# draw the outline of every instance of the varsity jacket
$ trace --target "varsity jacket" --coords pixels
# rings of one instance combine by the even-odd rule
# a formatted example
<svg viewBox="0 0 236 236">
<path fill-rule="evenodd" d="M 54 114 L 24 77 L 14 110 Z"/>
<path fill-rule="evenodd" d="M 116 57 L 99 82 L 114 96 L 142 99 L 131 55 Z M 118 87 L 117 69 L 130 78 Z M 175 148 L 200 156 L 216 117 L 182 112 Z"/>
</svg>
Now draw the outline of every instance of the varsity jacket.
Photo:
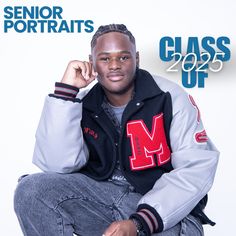
<svg viewBox="0 0 236 236">
<path fill-rule="evenodd" d="M 120 135 L 101 106 L 104 100 L 104 91 L 98 82 L 91 89 L 80 91 L 76 88 L 65 84 L 57 83 L 55 93 L 46 97 L 45 103 L 37 131 L 33 162 L 44 171 L 64 173 L 81 172 L 97 180 L 106 180 L 111 176 L 118 159 L 123 174 L 130 183 L 137 191 L 143 195 L 137 206 L 137 212 L 131 215 L 132 218 L 138 218 L 142 223 L 148 235 L 168 229 L 176 224 L 191 212 L 203 215 L 202 210 L 202 202 L 212 185 L 218 161 L 219 153 L 208 137 L 202 123 L 199 110 L 192 97 L 176 84 L 158 76 L 152 76 L 146 71 L 138 69 L 135 78 L 135 92 L 133 98 L 127 105 L 122 116 Z"/>
</svg>

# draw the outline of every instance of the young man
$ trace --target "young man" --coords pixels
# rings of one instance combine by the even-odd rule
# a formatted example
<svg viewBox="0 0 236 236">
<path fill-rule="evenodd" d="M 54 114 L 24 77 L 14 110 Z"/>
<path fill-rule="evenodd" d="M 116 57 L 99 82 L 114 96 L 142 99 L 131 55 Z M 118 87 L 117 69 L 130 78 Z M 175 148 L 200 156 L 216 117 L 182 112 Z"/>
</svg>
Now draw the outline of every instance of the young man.
<svg viewBox="0 0 236 236">
<path fill-rule="evenodd" d="M 218 152 L 207 136 L 202 124 L 199 111 L 192 97 L 185 93 L 179 86 L 165 79 L 150 75 L 147 71 L 139 69 L 139 55 L 136 49 L 134 37 L 124 25 L 113 24 L 100 27 L 92 38 L 90 61 L 73 61 L 69 63 L 61 82 L 56 84 L 55 93 L 47 96 L 37 132 L 33 162 L 45 172 L 27 176 L 21 180 L 15 194 L 15 210 L 24 234 L 29 236 L 78 235 L 130 236 L 155 234 L 164 236 L 181 235 L 195 236 L 203 234 L 202 222 L 213 224 L 202 211 L 206 204 L 206 195 L 212 185 L 218 160 Z M 84 89 L 96 78 L 98 82 L 90 89 Z"/>
</svg>

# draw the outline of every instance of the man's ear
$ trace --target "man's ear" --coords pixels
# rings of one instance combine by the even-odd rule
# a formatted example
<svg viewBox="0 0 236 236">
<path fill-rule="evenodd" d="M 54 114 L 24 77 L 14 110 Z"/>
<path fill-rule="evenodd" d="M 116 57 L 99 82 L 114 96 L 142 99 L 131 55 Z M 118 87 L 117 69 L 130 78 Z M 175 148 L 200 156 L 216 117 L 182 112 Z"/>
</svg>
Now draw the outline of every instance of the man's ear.
<svg viewBox="0 0 236 236">
<path fill-rule="evenodd" d="M 92 65 L 93 64 L 92 55 L 90 53 L 89 57 L 89 61 Z"/>
<path fill-rule="evenodd" d="M 136 65 L 138 69 L 139 67 L 139 52 L 137 50 L 136 55 Z"/>
<path fill-rule="evenodd" d="M 91 54 L 89 56 L 89 61 L 92 65 L 94 69 L 95 73 L 96 72 L 94 67 L 93 58 Z"/>
<path fill-rule="evenodd" d="M 89 56 L 89 61 L 92 65 L 94 69 L 94 70 L 96 73 L 93 61 L 93 58 L 91 54 Z"/>
</svg>

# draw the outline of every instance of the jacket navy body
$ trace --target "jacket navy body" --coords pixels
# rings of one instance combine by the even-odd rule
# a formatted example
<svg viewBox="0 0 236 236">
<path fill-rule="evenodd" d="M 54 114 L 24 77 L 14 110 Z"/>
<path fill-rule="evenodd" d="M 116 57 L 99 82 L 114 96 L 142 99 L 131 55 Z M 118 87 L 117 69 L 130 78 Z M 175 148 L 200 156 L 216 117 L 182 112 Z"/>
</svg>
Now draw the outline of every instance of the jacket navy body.
<svg viewBox="0 0 236 236">
<path fill-rule="evenodd" d="M 164 128 L 166 141 L 170 150 L 169 131 L 172 118 L 172 106 L 170 94 L 161 90 L 148 72 L 139 69 L 136 74 L 135 83 L 135 94 L 131 102 L 126 107 L 123 114 L 121 128 L 121 135 L 118 135 L 117 131 L 110 119 L 103 110 L 102 105 L 104 97 L 104 93 L 99 83 L 93 87 L 83 100 L 83 116 L 81 125 L 83 130 L 85 140 L 89 150 L 89 160 L 86 166 L 81 171 L 94 179 L 101 180 L 107 179 L 112 173 L 116 164 L 117 158 L 119 158 L 121 169 L 126 178 L 135 188 L 139 193 L 144 194 L 150 190 L 156 181 L 162 174 L 170 171 L 173 169 L 170 160 L 166 163 L 160 166 L 158 166 L 156 158 L 153 158 L 156 162 L 154 167 L 142 169 L 143 170 L 132 170 L 130 163 L 129 157 L 132 156 L 131 140 L 127 135 L 126 124 L 131 121 L 142 120 L 151 134 L 152 130 L 154 117 L 163 113 Z"/>
</svg>

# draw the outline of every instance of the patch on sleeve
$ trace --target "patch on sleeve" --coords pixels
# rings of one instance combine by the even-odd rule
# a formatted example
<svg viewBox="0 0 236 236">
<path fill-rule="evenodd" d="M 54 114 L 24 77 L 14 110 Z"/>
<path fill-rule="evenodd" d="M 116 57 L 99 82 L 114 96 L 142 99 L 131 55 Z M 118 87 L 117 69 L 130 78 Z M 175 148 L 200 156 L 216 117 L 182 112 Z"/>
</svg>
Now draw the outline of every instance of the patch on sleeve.
<svg viewBox="0 0 236 236">
<path fill-rule="evenodd" d="M 190 102 L 194 107 L 197 111 L 197 121 L 199 124 L 200 121 L 200 117 L 201 119 L 200 115 L 200 111 L 193 98 L 190 94 L 189 96 L 188 94 Z"/>
<path fill-rule="evenodd" d="M 195 139 L 197 143 L 204 143 L 208 141 L 208 138 L 205 130 L 195 133 Z"/>
</svg>

